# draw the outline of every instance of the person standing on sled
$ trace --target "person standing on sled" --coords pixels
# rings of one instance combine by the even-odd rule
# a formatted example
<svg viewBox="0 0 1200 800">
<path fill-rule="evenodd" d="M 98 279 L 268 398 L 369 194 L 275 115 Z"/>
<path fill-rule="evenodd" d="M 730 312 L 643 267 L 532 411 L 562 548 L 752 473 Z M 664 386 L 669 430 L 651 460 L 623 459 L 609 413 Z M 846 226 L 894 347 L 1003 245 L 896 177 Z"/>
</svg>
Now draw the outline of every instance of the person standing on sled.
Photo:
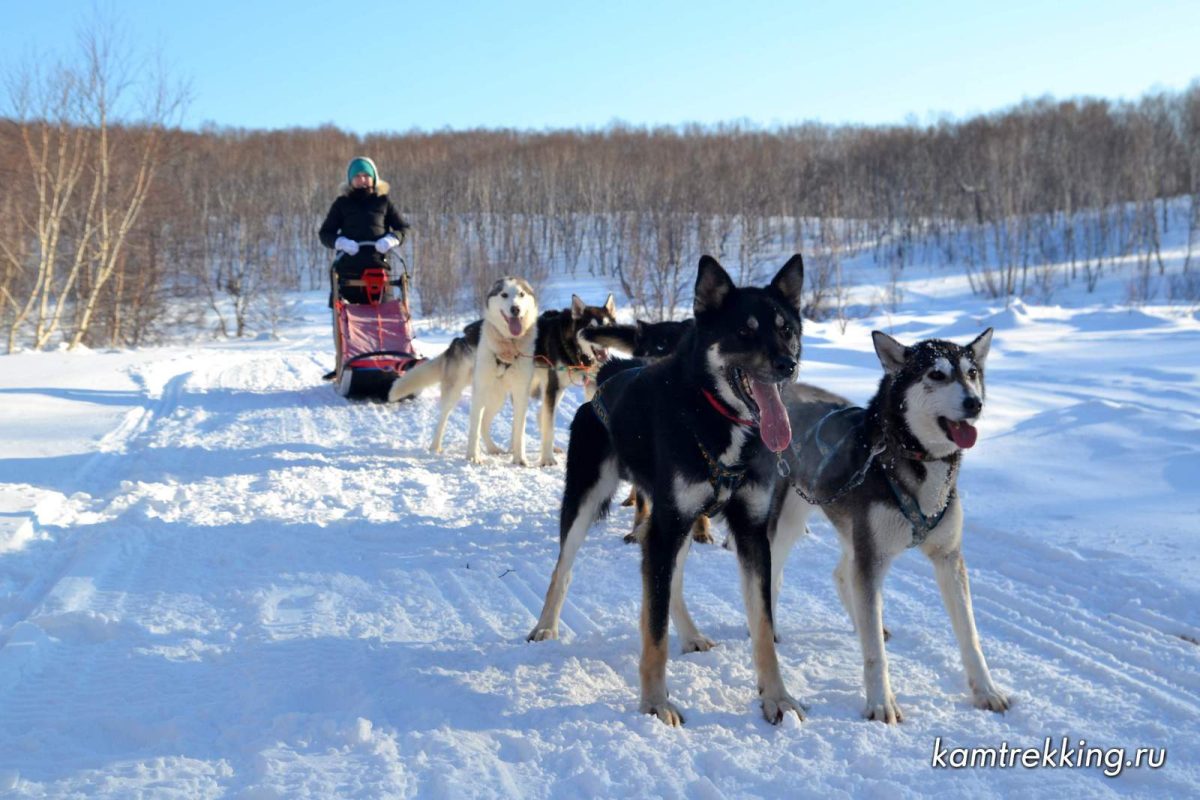
<svg viewBox="0 0 1200 800">
<path fill-rule="evenodd" d="M 389 186 L 386 181 L 380 181 L 375 163 L 368 157 L 356 157 L 349 162 L 347 170 L 347 185 L 333 203 L 318 233 L 321 243 L 337 253 L 333 269 L 341 279 L 356 279 L 368 267 L 387 266 L 386 253 L 402 243 L 409 225 L 402 219 L 388 196 Z M 341 294 L 347 302 L 356 303 L 368 302 L 363 288 L 346 287 Z"/>
</svg>

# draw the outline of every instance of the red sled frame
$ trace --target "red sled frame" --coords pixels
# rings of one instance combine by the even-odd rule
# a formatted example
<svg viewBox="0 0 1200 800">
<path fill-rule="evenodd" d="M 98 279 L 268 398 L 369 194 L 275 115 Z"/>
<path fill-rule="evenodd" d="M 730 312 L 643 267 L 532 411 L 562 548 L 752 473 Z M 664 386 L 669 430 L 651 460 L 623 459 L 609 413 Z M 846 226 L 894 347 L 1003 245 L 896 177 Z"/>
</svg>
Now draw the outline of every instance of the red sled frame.
<svg viewBox="0 0 1200 800">
<path fill-rule="evenodd" d="M 394 380 L 405 371 L 423 360 L 414 352 L 409 299 L 409 276 L 406 263 L 398 258 L 403 268 L 400 277 L 393 280 L 387 267 L 367 267 L 359 278 L 339 279 L 335 269 L 330 276 L 334 287 L 333 316 L 337 364 L 332 376 L 338 393 L 347 398 L 385 400 Z M 349 288 L 361 289 L 368 300 L 364 303 L 350 303 L 343 296 L 343 290 Z M 391 287 L 399 288 L 399 298 L 392 298 Z"/>
</svg>

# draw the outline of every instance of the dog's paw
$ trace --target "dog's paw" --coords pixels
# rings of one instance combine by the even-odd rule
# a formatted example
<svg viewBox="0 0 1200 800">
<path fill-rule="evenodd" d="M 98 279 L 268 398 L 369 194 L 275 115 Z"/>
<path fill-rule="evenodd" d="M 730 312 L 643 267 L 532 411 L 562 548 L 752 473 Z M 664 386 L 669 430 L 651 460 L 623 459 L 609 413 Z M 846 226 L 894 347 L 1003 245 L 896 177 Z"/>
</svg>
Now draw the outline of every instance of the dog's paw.
<svg viewBox="0 0 1200 800">
<path fill-rule="evenodd" d="M 503 455 L 506 451 L 504 448 L 493 442 L 484 443 L 484 451 L 490 455 Z"/>
<path fill-rule="evenodd" d="M 903 722 L 903 715 L 896 701 L 894 696 L 890 696 L 881 702 L 873 703 L 869 700 L 863 714 L 867 719 L 882 722 L 886 724 L 897 724 Z"/>
<path fill-rule="evenodd" d="M 1005 694 L 993 686 L 980 690 L 973 691 L 973 703 L 976 708 L 1001 713 L 1008 711 L 1010 707 L 1010 702 Z"/>
<path fill-rule="evenodd" d="M 675 705 L 668 700 L 654 702 L 643 700 L 639 708 L 644 713 L 653 715 L 670 727 L 681 727 L 685 722 L 683 715 Z"/>
<path fill-rule="evenodd" d="M 531 465 L 530 460 L 522 454 L 520 455 L 514 455 L 512 461 L 513 465 L 524 467 L 527 467 Z"/>
<path fill-rule="evenodd" d="M 554 467 L 557 463 L 556 458 L 552 455 L 550 456 L 542 457 L 539 461 L 538 466 L 543 467 Z"/>
<path fill-rule="evenodd" d="M 703 634 L 697 633 L 695 637 L 689 638 L 682 641 L 682 645 L 681 652 L 685 654 L 693 652 L 706 652 L 717 646 L 717 643 Z"/>
<path fill-rule="evenodd" d="M 558 632 L 557 627 L 547 627 L 537 626 L 526 636 L 526 641 L 535 642 L 558 639 Z"/>
<path fill-rule="evenodd" d="M 434 455 L 438 455 L 442 453 L 442 445 L 434 443 L 430 445 L 428 449 L 430 453 Z"/>
<path fill-rule="evenodd" d="M 711 532 L 707 527 L 701 528 L 697 526 L 692 529 L 692 538 L 694 542 L 702 544 L 715 544 L 715 539 Z"/>
<path fill-rule="evenodd" d="M 559 454 L 563 454 L 566 452 L 565 451 L 561 446 L 555 445 L 553 449 L 554 453 Z"/>
<path fill-rule="evenodd" d="M 795 713 L 800 721 L 805 721 L 805 715 L 806 707 L 785 692 L 775 695 L 762 697 L 762 713 L 767 722 L 773 725 L 779 725 L 789 712 Z"/>
</svg>

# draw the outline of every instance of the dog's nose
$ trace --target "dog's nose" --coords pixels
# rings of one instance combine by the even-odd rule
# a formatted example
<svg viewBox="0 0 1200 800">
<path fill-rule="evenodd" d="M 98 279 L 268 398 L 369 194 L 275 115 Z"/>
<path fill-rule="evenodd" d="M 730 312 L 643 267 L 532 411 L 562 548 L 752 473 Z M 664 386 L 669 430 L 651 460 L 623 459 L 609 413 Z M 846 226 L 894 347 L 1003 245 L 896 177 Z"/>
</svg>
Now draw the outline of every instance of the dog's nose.
<svg viewBox="0 0 1200 800">
<path fill-rule="evenodd" d="M 790 376 L 794 373 L 797 367 L 797 362 L 793 359 L 787 356 L 777 356 L 774 361 L 774 367 L 778 373 Z"/>
<path fill-rule="evenodd" d="M 520 311 L 519 306 L 513 305 L 510 310 L 510 316 L 516 317 L 520 315 Z"/>
<path fill-rule="evenodd" d="M 977 396 L 969 396 L 963 400 L 963 407 L 966 412 L 973 415 L 980 413 L 982 406 L 982 402 Z"/>
</svg>

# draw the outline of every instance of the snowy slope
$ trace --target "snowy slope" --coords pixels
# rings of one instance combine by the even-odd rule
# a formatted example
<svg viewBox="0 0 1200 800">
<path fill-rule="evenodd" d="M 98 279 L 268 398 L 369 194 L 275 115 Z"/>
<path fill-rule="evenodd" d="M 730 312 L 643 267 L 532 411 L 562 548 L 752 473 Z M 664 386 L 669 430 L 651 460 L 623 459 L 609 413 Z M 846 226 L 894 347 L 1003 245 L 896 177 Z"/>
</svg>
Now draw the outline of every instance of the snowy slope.
<svg viewBox="0 0 1200 800">
<path fill-rule="evenodd" d="M 806 325 L 803 378 L 865 402 L 880 375 L 867 332 L 878 326 L 908 341 L 932 335 L 965 340 L 994 325 L 987 410 L 961 480 L 967 515 L 965 547 L 984 653 L 1016 705 L 1002 717 L 971 708 L 955 644 L 928 564 L 915 552 L 898 560 L 885 592 L 892 679 L 907 720 L 893 729 L 863 720 L 859 647 L 830 582 L 837 544 L 825 521 L 794 550 L 780 603 L 780 657 L 790 689 L 811 707 L 807 722 L 768 726 L 758 712 L 734 556 L 716 547 L 695 547 L 687 567 L 687 595 L 698 624 L 720 647 L 670 660 L 669 684 L 689 723 L 677 731 L 637 712 L 639 554 L 621 541 L 631 513 L 620 508 L 595 528 L 579 556 L 558 642 L 526 644 L 555 559 L 562 467 L 517 469 L 500 457 L 473 469 L 463 460 L 466 398 L 452 418 L 444 457 L 425 452 L 436 414 L 436 391 L 399 407 L 347 403 L 319 380 L 330 362 L 326 312 L 317 294 L 303 298 L 303 316 L 279 342 L 215 343 L 134 351 L 20 354 L 0 359 L 0 756 L 0 797 L 650 797 L 1185 796 L 1200 793 L 1200 553 L 1195 545 L 1200 489 L 1200 319 L 1178 308 L 1124 310 L 1075 296 L 1073 307 L 988 306 L 936 271 L 913 276 L 899 311 L 850 323 Z M 1167 748 L 1166 766 L 1104 777 L 1099 769 L 930 769 L 936 736 L 947 746 L 1037 747 L 1065 736 L 1099 747 Z M 421 341 L 432 354 L 449 340 L 446 329 L 428 324 Z M 572 390 L 558 417 L 558 442 L 582 396 Z M 562 301 L 574 286 L 562 283 L 549 296 Z M 601 301 L 600 286 L 578 290 Z"/>
</svg>

